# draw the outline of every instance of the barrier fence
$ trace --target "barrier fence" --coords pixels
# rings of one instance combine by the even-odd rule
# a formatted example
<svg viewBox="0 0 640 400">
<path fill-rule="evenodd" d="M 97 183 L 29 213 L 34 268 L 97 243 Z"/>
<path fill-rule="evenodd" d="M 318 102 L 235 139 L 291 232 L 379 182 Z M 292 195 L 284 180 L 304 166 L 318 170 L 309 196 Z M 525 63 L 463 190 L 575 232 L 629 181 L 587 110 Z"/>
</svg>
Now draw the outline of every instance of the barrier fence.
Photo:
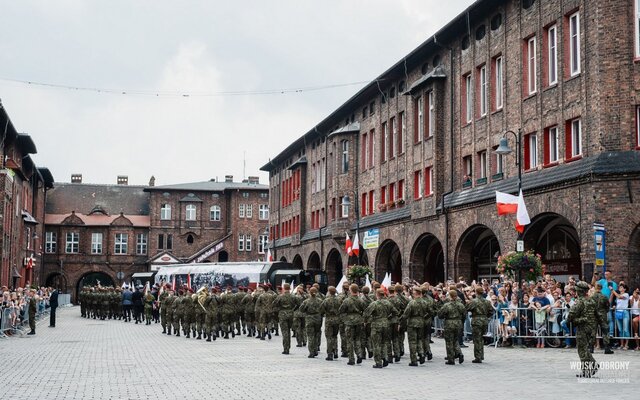
<svg viewBox="0 0 640 400">
<path fill-rule="evenodd" d="M 10 307 L 4 308 L 0 314 L 0 338 L 5 338 L 12 335 L 19 334 L 23 334 L 29 330 L 29 323 L 28 302 L 19 307 Z M 36 322 L 50 313 L 45 300 L 37 301 L 36 310 Z"/>
</svg>

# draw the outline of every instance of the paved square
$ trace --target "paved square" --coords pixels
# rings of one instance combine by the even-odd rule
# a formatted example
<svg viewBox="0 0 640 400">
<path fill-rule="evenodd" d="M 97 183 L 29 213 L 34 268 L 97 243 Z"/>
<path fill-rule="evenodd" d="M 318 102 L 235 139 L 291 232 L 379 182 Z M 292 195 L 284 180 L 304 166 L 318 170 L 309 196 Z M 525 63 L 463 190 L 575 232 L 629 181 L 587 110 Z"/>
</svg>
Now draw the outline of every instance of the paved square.
<svg viewBox="0 0 640 400">
<path fill-rule="evenodd" d="M 325 361 L 323 356 L 308 360 L 306 349 L 293 347 L 290 356 L 281 355 L 280 337 L 265 341 L 244 337 L 212 342 L 162 335 L 160 325 L 145 326 L 119 321 L 102 321 L 81 319 L 79 307 L 59 310 L 57 328 L 47 328 L 45 319 L 38 325 L 37 335 L 0 339 L 0 353 L 4 362 L 3 383 L 0 387 L 0 399 L 202 399 L 215 398 L 238 399 L 338 399 L 355 398 L 378 399 L 455 398 L 531 397 L 546 398 L 567 397 L 571 399 L 600 398 L 613 395 L 623 399 L 635 398 L 640 380 L 640 352 L 618 351 L 611 357 L 596 351 L 595 357 L 599 361 L 629 362 L 629 370 L 617 371 L 617 376 L 629 379 L 629 384 L 579 383 L 569 363 L 578 361 L 576 350 L 485 348 L 486 363 L 480 365 L 472 364 L 472 348 L 464 349 L 466 360 L 462 365 L 448 366 L 444 364 L 444 348 L 442 339 L 435 339 L 434 359 L 417 368 L 408 367 L 408 357 L 381 370 L 372 369 L 373 361 L 368 359 L 358 366 L 347 366 L 344 358 L 331 362 Z"/>
</svg>

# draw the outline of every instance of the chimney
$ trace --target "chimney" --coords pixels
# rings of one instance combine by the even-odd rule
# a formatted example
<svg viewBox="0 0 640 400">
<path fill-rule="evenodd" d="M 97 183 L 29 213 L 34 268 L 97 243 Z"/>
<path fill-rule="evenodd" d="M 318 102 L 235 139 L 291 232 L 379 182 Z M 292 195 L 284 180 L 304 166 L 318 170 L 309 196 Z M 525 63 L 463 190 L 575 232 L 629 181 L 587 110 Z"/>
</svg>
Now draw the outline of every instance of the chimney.
<svg viewBox="0 0 640 400">
<path fill-rule="evenodd" d="M 257 176 L 249 176 L 248 179 L 248 183 L 253 184 L 259 184 L 259 177 Z"/>
<path fill-rule="evenodd" d="M 71 177 L 71 183 L 75 183 L 80 184 L 82 183 L 82 174 L 72 174 Z"/>
<path fill-rule="evenodd" d="M 118 175 L 117 178 L 117 184 L 120 185 L 128 185 L 128 176 L 122 175 Z"/>
<path fill-rule="evenodd" d="M 149 187 L 154 187 L 155 185 L 155 177 L 153 176 L 152 175 L 149 181 Z"/>
<path fill-rule="evenodd" d="M 230 183 L 233 182 L 233 175 L 225 175 L 225 181 L 226 183 Z"/>
</svg>

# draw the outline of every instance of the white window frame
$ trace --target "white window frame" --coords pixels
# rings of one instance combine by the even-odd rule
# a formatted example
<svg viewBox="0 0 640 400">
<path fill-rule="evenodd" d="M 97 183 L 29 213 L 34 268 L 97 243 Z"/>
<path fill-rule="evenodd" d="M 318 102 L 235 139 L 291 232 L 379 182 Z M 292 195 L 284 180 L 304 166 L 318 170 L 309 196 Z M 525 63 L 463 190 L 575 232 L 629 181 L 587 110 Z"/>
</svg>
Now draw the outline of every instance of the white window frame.
<svg viewBox="0 0 640 400">
<path fill-rule="evenodd" d="M 558 80 L 557 45 L 557 25 L 552 25 L 554 26 L 549 27 L 547 31 L 548 57 L 548 83 L 551 87 L 551 85 L 557 84 Z"/>
<path fill-rule="evenodd" d="M 326 159 L 324 158 L 322 158 L 321 163 L 321 172 L 320 170 L 321 178 L 321 190 L 324 190 L 326 187 L 326 167 L 325 169 L 326 163 Z"/>
<path fill-rule="evenodd" d="M 548 147 L 549 155 L 548 159 L 550 163 L 557 162 L 559 159 L 559 145 L 558 126 L 553 126 L 548 129 L 548 133 L 547 138 L 549 141 Z"/>
<path fill-rule="evenodd" d="M 252 204 L 247 204 L 246 207 L 246 213 L 245 211 L 246 218 L 251 219 L 252 219 L 253 212 L 252 211 L 253 209 Z"/>
<path fill-rule="evenodd" d="M 636 106 L 636 146 L 640 148 L 640 106 Z"/>
<path fill-rule="evenodd" d="M 244 218 L 245 216 L 245 204 L 240 202 L 238 212 L 238 217 L 240 218 Z"/>
<path fill-rule="evenodd" d="M 530 134 L 528 139 L 529 141 L 529 169 L 533 169 L 537 168 L 538 164 L 538 147 L 537 134 Z"/>
<path fill-rule="evenodd" d="M 342 143 L 342 161 L 341 165 L 342 169 L 342 173 L 347 173 L 349 169 L 349 141 L 347 140 L 343 140 Z"/>
<path fill-rule="evenodd" d="M 487 153 L 486 151 L 482 151 L 481 153 L 480 151 L 480 178 L 487 178 L 487 165 L 488 167 L 487 158 Z"/>
<path fill-rule="evenodd" d="M 91 238 L 91 254 L 102 254 L 103 242 L 103 234 L 100 232 L 93 232 Z"/>
<path fill-rule="evenodd" d="M 419 170 L 418 173 L 418 190 L 419 196 L 416 198 L 421 198 L 424 196 L 425 190 L 424 179 L 424 175 L 423 170 Z"/>
<path fill-rule="evenodd" d="M 581 73 L 580 56 L 580 18 L 579 11 L 569 16 L 569 41 L 570 47 L 569 51 L 570 57 L 569 63 L 570 69 L 570 73 L 572 77 L 577 75 Z"/>
<path fill-rule="evenodd" d="M 163 220 L 171 220 L 171 205 L 166 203 L 161 205 L 160 215 L 160 219 Z"/>
<path fill-rule="evenodd" d="M 495 74 L 496 96 L 495 100 L 496 104 L 496 110 L 503 109 L 503 78 L 504 72 L 503 67 L 503 58 L 504 57 L 500 56 L 495 59 Z"/>
<path fill-rule="evenodd" d="M 252 239 L 251 235 L 246 235 L 245 238 L 245 250 L 246 252 L 250 252 L 252 249 Z"/>
<path fill-rule="evenodd" d="M 488 86 L 486 70 L 486 65 L 483 65 L 480 69 L 479 74 L 480 72 L 480 116 L 487 116 L 488 94 Z"/>
<path fill-rule="evenodd" d="M 265 254 L 268 242 L 268 235 L 259 235 L 258 252 L 260 254 Z"/>
<path fill-rule="evenodd" d="M 424 101 L 423 96 L 419 96 L 417 100 L 418 123 L 418 141 L 422 140 L 424 136 Z"/>
<path fill-rule="evenodd" d="M 188 204 L 185 208 L 185 220 L 188 221 L 195 221 L 197 217 L 196 212 L 196 206 L 192 204 Z"/>
<path fill-rule="evenodd" d="M 65 253 L 70 254 L 75 254 L 79 253 L 79 233 L 77 232 L 67 232 L 66 235 L 65 249 Z"/>
<path fill-rule="evenodd" d="M 114 254 L 117 255 L 126 255 L 128 252 L 128 234 L 124 233 L 117 233 L 115 234 L 114 245 Z"/>
<path fill-rule="evenodd" d="M 435 131 L 435 99 L 434 92 L 430 91 L 428 95 L 428 111 L 429 115 L 428 118 L 429 122 L 428 133 L 428 137 L 432 137 L 434 135 Z"/>
<path fill-rule="evenodd" d="M 137 236 L 136 245 L 136 254 L 139 255 L 145 255 L 147 254 L 148 242 L 148 238 L 147 234 L 143 233 L 140 233 L 135 236 Z"/>
<path fill-rule="evenodd" d="M 433 166 L 429 166 L 431 167 L 428 167 L 429 179 L 429 186 L 425 189 L 427 190 L 426 195 L 427 196 L 429 196 L 433 194 L 434 183 L 433 182 Z"/>
<path fill-rule="evenodd" d="M 391 130 L 388 144 L 388 149 L 390 156 L 390 158 L 395 156 L 396 154 L 396 147 L 397 131 L 396 120 L 393 116 L 389 121 L 389 126 L 390 124 Z"/>
<path fill-rule="evenodd" d="M 504 172 L 503 170 L 504 166 L 503 161 L 504 163 L 503 155 L 501 154 L 496 154 L 496 174 L 499 174 Z"/>
<path fill-rule="evenodd" d="M 264 204 L 260 204 L 259 207 L 259 220 L 268 220 L 269 218 L 269 209 L 268 205 Z"/>
<path fill-rule="evenodd" d="M 535 94 L 537 91 L 537 68 L 536 61 L 537 57 L 536 40 L 536 36 L 532 36 L 534 37 L 529 38 L 527 42 L 527 85 L 529 95 Z"/>
<path fill-rule="evenodd" d="M 342 205 L 342 197 L 340 197 L 340 202 L 341 218 L 348 218 L 349 214 L 349 206 L 346 206 L 346 207 Z"/>
<path fill-rule="evenodd" d="M 472 92 L 472 82 L 471 73 L 465 76 L 466 99 L 466 111 L 465 109 L 466 117 L 466 122 L 468 123 L 472 122 L 473 116 L 473 109 L 472 105 L 473 101 Z"/>
<path fill-rule="evenodd" d="M 244 251 L 244 234 L 239 234 L 238 237 L 238 251 Z"/>
<path fill-rule="evenodd" d="M 399 144 L 399 154 L 403 154 L 405 151 L 405 141 L 407 140 L 406 135 L 407 130 L 406 127 L 406 113 L 407 112 L 403 111 L 399 114 L 401 114 L 400 118 L 401 122 L 401 131 L 402 139 Z M 367 149 L 368 147 L 368 142 L 367 144 Z"/>
<path fill-rule="evenodd" d="M 217 205 L 214 205 L 210 207 L 210 221 L 220 221 L 221 219 L 221 207 Z"/>
<path fill-rule="evenodd" d="M 582 155 L 582 150 L 581 137 L 582 139 L 581 130 L 581 120 L 582 119 L 578 118 L 571 121 L 570 133 L 571 135 L 571 153 L 572 157 L 576 157 Z"/>
<path fill-rule="evenodd" d="M 387 120 L 381 123 L 381 125 L 382 137 L 380 138 L 384 141 L 383 143 L 383 147 L 381 150 L 383 149 L 385 151 L 381 151 L 381 161 L 384 162 L 389 159 L 388 154 L 389 149 L 388 144 L 389 140 L 389 136 L 387 124 Z"/>
<path fill-rule="evenodd" d="M 56 232 L 46 232 L 45 235 L 45 253 L 56 253 L 57 249 L 57 236 Z"/>
</svg>

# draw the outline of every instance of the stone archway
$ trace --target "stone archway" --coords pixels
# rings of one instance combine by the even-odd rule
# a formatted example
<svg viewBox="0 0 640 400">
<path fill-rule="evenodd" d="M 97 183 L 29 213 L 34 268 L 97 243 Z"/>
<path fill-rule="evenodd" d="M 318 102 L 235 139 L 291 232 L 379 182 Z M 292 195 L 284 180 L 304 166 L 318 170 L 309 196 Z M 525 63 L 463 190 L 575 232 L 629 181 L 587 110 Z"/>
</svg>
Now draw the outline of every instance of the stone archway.
<svg viewBox="0 0 640 400">
<path fill-rule="evenodd" d="M 635 288 L 640 286 L 640 223 L 634 230 L 631 235 L 628 246 L 628 282 L 630 288 Z"/>
<path fill-rule="evenodd" d="M 329 285 L 336 286 L 342 278 L 343 274 L 343 266 L 342 259 L 340 253 L 337 249 L 333 248 L 328 252 L 327 260 L 325 266 L 325 271 L 327 274 Z"/>
<path fill-rule="evenodd" d="M 501 252 L 497 237 L 491 229 L 484 225 L 474 225 L 467 229 L 462 235 L 458 242 L 456 249 L 455 263 L 457 276 L 446 277 L 452 279 L 457 282 L 459 277 L 463 277 L 469 283 L 473 280 L 479 280 L 484 278 L 491 279 L 499 277 L 496 271 L 497 259 Z"/>
<path fill-rule="evenodd" d="M 577 231 L 568 219 L 558 214 L 552 213 L 543 213 L 533 218 L 522 236 L 525 243 L 525 249 L 531 249 L 541 255 L 543 264 L 546 266 L 546 271 L 557 279 L 565 282 L 569 276 L 582 276 L 582 266 L 580 254 L 580 239 Z"/>
<path fill-rule="evenodd" d="M 394 241 L 389 239 L 382 243 L 378 251 L 376 258 L 376 266 L 375 270 L 376 278 L 382 281 L 386 273 L 391 273 L 392 282 L 402 282 L 402 259 L 399 247 Z"/>
<path fill-rule="evenodd" d="M 285 263 L 287 262 L 287 258 L 284 256 L 283 255 L 280 259 L 281 262 L 285 262 Z"/>
<path fill-rule="evenodd" d="M 313 251 L 310 255 L 307 264 L 307 270 L 322 270 L 320 257 L 317 252 Z"/>
<path fill-rule="evenodd" d="M 104 287 L 110 286 L 114 286 L 114 282 L 113 278 L 104 272 L 99 272 L 96 271 L 83 274 L 79 279 L 76 285 L 76 294 L 79 293 L 82 288 L 86 286 L 95 286 L 99 284 Z"/>
<path fill-rule="evenodd" d="M 218 262 L 228 262 L 229 257 L 229 253 L 227 251 L 223 250 L 218 253 Z"/>
<path fill-rule="evenodd" d="M 419 282 L 428 282 L 433 285 L 445 281 L 444 258 L 444 253 L 443 248 L 440 242 L 433 234 L 425 233 L 416 240 L 411 252 L 411 266 L 412 276 L 411 278 Z"/>
<path fill-rule="evenodd" d="M 303 264 L 303 262 L 301 256 L 298 254 L 296 254 L 293 259 L 293 263 L 292 263 L 294 268 L 303 269 L 304 269 Z"/>
</svg>

